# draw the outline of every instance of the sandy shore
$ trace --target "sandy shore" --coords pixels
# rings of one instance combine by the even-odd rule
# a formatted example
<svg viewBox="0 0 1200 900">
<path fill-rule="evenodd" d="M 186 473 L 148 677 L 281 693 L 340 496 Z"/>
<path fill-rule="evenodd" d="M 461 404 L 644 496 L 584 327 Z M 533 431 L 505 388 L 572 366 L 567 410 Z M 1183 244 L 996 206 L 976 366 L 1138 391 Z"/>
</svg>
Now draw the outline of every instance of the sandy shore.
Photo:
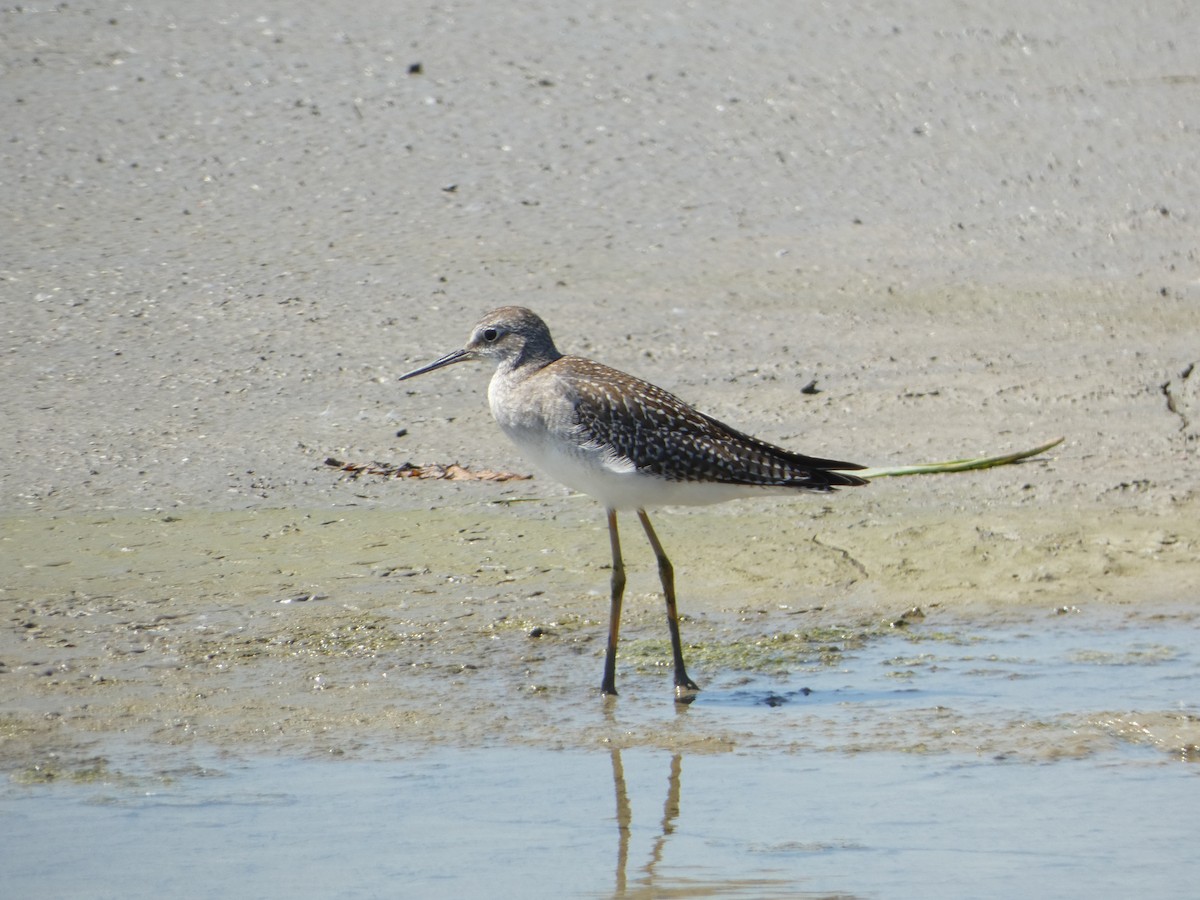
<svg viewBox="0 0 1200 900">
<path fill-rule="evenodd" d="M 1050 459 L 976 474 L 888 481 L 815 501 L 743 503 L 661 517 L 660 532 L 676 560 L 698 671 L 714 678 L 731 664 L 700 649 L 830 628 L 867 638 L 914 605 L 935 625 L 1045 619 L 1059 609 L 1188 619 L 1198 583 L 1200 184 L 1194 157 L 1200 75 L 1183 35 L 1197 23 L 1186 2 L 1060 13 L 1046 4 L 804 8 L 764 0 L 725 7 L 579 9 L 556 3 L 513 14 L 482 3 L 443 9 L 368 2 L 338 10 L 316 3 L 24 6 L 0 10 L 3 212 L 0 473 L 0 740 L 9 769 L 87 758 L 114 741 L 256 743 L 303 751 L 402 740 L 471 743 L 529 738 L 508 704 L 532 685 L 566 710 L 598 682 L 607 578 L 601 511 L 546 480 L 478 484 L 345 477 L 323 461 L 444 463 L 528 473 L 490 421 L 483 397 L 488 372 L 459 367 L 401 387 L 394 376 L 459 345 L 481 312 L 513 302 L 538 310 L 565 351 L 594 357 L 659 383 L 732 425 L 805 452 L 881 466 L 1007 451 L 1066 435 Z M 662 638 L 649 555 L 631 548 L 631 693 L 666 689 L 654 666 L 635 667 L 637 642 Z M 539 729 L 537 739 L 589 744 L 604 731 Z M 679 732 L 681 742 L 738 740 Z"/>
</svg>

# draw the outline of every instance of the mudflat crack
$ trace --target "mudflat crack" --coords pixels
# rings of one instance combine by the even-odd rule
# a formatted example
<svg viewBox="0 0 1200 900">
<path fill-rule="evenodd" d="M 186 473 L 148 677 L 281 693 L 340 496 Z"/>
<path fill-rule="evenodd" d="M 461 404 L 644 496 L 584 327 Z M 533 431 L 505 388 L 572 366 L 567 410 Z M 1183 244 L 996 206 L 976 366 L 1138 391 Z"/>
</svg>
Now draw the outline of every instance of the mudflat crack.
<svg viewBox="0 0 1200 900">
<path fill-rule="evenodd" d="M 1176 396 L 1176 381 L 1180 383 L 1187 381 L 1195 371 L 1195 363 L 1189 363 L 1181 372 L 1177 380 L 1168 380 L 1160 385 L 1160 389 L 1166 400 L 1167 410 L 1181 419 L 1180 430 L 1187 430 L 1190 426 L 1189 418 L 1181 408 Z"/>
</svg>

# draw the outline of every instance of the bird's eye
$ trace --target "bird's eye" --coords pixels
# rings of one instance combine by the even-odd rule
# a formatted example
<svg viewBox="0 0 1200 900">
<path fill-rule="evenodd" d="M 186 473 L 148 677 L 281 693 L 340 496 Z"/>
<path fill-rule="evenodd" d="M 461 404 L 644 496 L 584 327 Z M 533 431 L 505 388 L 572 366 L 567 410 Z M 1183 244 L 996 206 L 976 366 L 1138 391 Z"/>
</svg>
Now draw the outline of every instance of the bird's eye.
<svg viewBox="0 0 1200 900">
<path fill-rule="evenodd" d="M 484 330 L 482 336 L 485 341 L 489 343 L 495 342 L 499 336 L 499 332 L 494 328 L 489 328 Z"/>
</svg>

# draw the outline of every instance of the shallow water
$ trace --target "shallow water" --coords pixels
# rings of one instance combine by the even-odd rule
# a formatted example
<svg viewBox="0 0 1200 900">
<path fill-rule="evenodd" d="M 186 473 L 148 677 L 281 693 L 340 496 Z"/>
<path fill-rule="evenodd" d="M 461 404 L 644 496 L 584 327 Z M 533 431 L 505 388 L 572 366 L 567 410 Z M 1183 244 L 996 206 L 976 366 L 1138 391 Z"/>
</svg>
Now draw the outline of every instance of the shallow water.
<svg viewBox="0 0 1200 900">
<path fill-rule="evenodd" d="M 277 758 L 197 745 L 149 751 L 110 740 L 105 765 L 92 776 L 46 784 L 10 783 L 0 796 L 7 833 L 0 852 L 0 896 L 177 897 L 790 896 L 954 897 L 1183 895 L 1200 876 L 1190 828 L 1200 801 L 1200 769 L 1196 768 L 1197 629 L 1185 620 L 1118 621 L 1101 627 L 1022 628 L 973 634 L 905 633 L 845 651 L 838 666 L 818 665 L 784 676 L 729 674 L 685 708 L 651 700 L 638 686 L 603 714 L 629 731 L 683 724 L 690 732 L 750 734 L 728 752 L 618 748 L 618 741 L 589 750 L 498 743 L 480 748 L 397 746 L 383 757 Z M 578 706 L 581 721 L 596 717 L 591 700 Z M 1064 737 L 1078 721 L 1079 742 Z"/>
<path fill-rule="evenodd" d="M 1188 836 L 1200 790 L 1194 770 L 1181 766 L 1132 765 L 1128 760 L 1093 760 L 1034 765 L 906 755 L 674 755 L 655 751 L 567 752 L 507 748 L 433 753 L 393 762 L 264 760 L 221 765 L 147 790 L 125 791 L 113 786 L 57 787 L 6 799 L 5 863 L 0 881 L 5 896 L 162 897 L 275 896 L 746 896 L 1181 896 L 1200 874 L 1200 865 Z"/>
<path fill-rule="evenodd" d="M 765 685 L 761 679 L 728 690 L 701 693 L 693 708 L 721 708 L 727 725 L 751 728 L 762 738 L 786 739 L 789 731 L 802 733 L 819 749 L 960 750 L 1003 757 L 1010 752 L 1037 760 L 1089 753 L 1103 748 L 1102 733 L 1113 739 L 1112 747 L 1146 744 L 1191 758 L 1196 748 L 1180 735 L 1178 744 L 1151 723 L 1161 716 L 1174 717 L 1195 738 L 1200 699 L 1196 681 L 1200 673 L 1200 631 L 1193 622 L 1169 619 L 1146 623 L 1106 614 L 1085 624 L 1061 621 L 1056 617 L 1018 629 L 977 627 L 944 632 L 918 630 L 844 652 L 837 666 L 815 666 Z M 771 709 L 769 718 L 758 712 L 763 705 Z"/>
</svg>

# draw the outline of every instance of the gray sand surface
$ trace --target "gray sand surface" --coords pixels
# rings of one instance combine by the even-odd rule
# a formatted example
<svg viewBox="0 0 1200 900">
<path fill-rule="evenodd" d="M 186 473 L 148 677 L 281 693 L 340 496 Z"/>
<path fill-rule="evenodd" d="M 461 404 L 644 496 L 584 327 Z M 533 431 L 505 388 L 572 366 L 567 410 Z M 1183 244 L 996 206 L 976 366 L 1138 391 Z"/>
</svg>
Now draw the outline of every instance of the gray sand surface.
<svg viewBox="0 0 1200 900">
<path fill-rule="evenodd" d="M 686 639 L 720 643 L 804 626 L 878 627 L 915 605 L 940 622 L 1051 621 L 1056 609 L 1192 616 L 1200 570 L 1200 373 L 1200 84 L 1194 4 L 898 3 L 460 4 L 29 3 L 0 9 L 0 331 L 0 552 L 0 747 L 6 769 L 86 758 L 111 738 L 279 745 L 292 751 L 378 742 L 530 738 L 504 715 L 507 694 L 537 680 L 562 704 L 580 703 L 599 682 L 608 571 L 601 510 L 548 481 L 462 482 L 346 478 L 324 461 L 443 464 L 528 473 L 491 421 L 483 394 L 489 372 L 462 365 L 400 386 L 394 376 L 460 345 L 482 312 L 509 303 L 538 310 L 564 351 L 593 357 L 658 383 L 736 427 L 810 454 L 885 466 L 1016 450 L 1063 434 L 1067 441 L 1044 460 L 979 473 L 884 481 L 833 496 L 734 504 L 655 517 L 677 565 Z M 631 528 L 628 639 L 664 637 L 651 558 Z M 553 621 L 561 637 L 531 656 L 523 629 Z M 665 677 L 639 671 L 621 675 L 650 692 L 669 692 Z M 724 666 L 699 663 L 694 677 L 711 680 Z"/>
</svg>

